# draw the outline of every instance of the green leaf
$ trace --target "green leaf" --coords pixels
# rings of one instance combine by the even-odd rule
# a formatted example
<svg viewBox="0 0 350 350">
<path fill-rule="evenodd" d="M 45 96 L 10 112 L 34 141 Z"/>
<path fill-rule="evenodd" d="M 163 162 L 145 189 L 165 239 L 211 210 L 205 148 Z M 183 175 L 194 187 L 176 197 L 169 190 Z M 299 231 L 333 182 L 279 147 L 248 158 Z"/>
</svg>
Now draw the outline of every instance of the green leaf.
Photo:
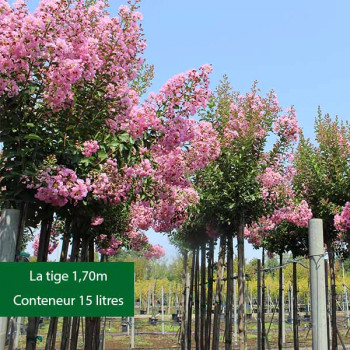
<svg viewBox="0 0 350 350">
<path fill-rule="evenodd" d="M 97 153 L 99 159 L 103 160 L 107 158 L 107 153 L 104 151 L 99 151 L 98 154 Z"/>
<path fill-rule="evenodd" d="M 130 141 L 130 135 L 126 133 L 119 135 L 119 139 L 124 142 L 126 142 Z"/>
<path fill-rule="evenodd" d="M 29 134 L 24 137 L 27 139 L 41 141 L 42 141 L 42 138 L 39 136 L 35 134 Z"/>
<path fill-rule="evenodd" d="M 84 158 L 80 161 L 81 163 L 82 164 L 86 166 L 88 166 L 91 162 L 89 158 Z"/>
<path fill-rule="evenodd" d="M 35 126 L 34 123 L 26 123 L 26 126 L 30 127 L 34 127 Z"/>
</svg>

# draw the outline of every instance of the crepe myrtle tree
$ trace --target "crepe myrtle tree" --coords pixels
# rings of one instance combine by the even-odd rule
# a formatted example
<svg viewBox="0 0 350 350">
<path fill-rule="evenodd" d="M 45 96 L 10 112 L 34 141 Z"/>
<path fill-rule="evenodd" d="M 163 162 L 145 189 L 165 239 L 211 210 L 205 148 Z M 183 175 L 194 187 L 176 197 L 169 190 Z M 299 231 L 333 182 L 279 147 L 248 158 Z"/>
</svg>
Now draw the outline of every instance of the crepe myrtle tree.
<svg viewBox="0 0 350 350">
<path fill-rule="evenodd" d="M 342 209 L 349 200 L 350 186 L 349 178 L 350 174 L 350 132 L 349 123 L 340 121 L 337 117 L 333 120 L 328 114 L 323 115 L 319 108 L 318 116 L 315 121 L 315 144 L 301 136 L 295 159 L 296 173 L 295 179 L 298 189 L 298 196 L 306 200 L 314 215 L 312 216 L 323 219 L 324 239 L 329 256 L 331 284 L 332 315 L 332 349 L 336 349 L 337 343 L 336 316 L 336 299 L 335 268 L 334 264 L 335 258 L 335 251 L 341 242 L 339 238 L 339 225 L 337 228 Z"/>
<path fill-rule="evenodd" d="M 243 228 L 245 224 L 249 224 L 256 220 L 264 214 L 273 212 L 273 205 L 267 206 L 266 194 L 262 188 L 260 178 L 271 168 L 279 170 L 277 166 L 284 158 L 288 158 L 292 145 L 296 142 L 299 129 L 294 108 L 288 108 L 284 114 L 273 91 L 269 92 L 265 98 L 261 96 L 255 82 L 251 91 L 244 95 L 234 91 L 225 77 L 210 99 L 207 109 L 200 114 L 203 121 L 211 122 L 218 135 L 221 152 L 217 160 L 205 168 L 198 170 L 192 179 L 200 199 L 194 215 L 195 219 L 191 219 L 194 226 L 210 226 L 225 237 L 228 266 L 231 266 L 232 254 L 232 237 L 240 232 L 239 247 L 243 248 Z M 240 306 L 240 346 L 244 348 L 243 301 Z M 228 314 L 225 338 L 226 347 L 230 348 L 232 341 L 232 333 Z M 239 275 L 240 292 L 244 293 L 244 273 L 242 264 L 240 264 Z M 232 285 L 228 282 L 228 289 L 227 310 L 230 310 Z M 233 271 L 227 274 L 228 281 L 232 281 Z M 268 150 L 269 142 L 273 138 L 274 144 Z M 242 257 L 241 250 L 240 254 L 242 263 Z"/>
<path fill-rule="evenodd" d="M 245 229 L 245 234 L 249 242 L 253 244 L 256 248 L 262 248 L 270 254 L 278 254 L 280 258 L 279 285 L 279 319 L 278 348 L 282 350 L 283 346 L 282 340 L 283 338 L 282 332 L 283 323 L 282 314 L 282 295 L 284 287 L 283 284 L 283 254 L 288 252 L 292 253 L 294 259 L 299 256 L 305 256 L 308 252 L 307 230 L 308 224 L 308 220 L 312 218 L 312 213 L 306 202 L 302 201 L 298 204 L 294 204 L 297 198 L 293 198 L 293 203 L 290 199 L 285 203 L 286 207 L 276 209 L 273 214 L 262 217 Z M 293 302 L 293 318 L 297 320 L 297 263 L 293 261 Z M 298 330 L 298 325 L 296 321 L 293 325 L 294 348 L 299 349 Z M 264 321 L 262 324 L 262 343 L 264 343 L 266 335 L 266 331 Z M 261 309 L 264 310 L 264 304 Z"/>
</svg>

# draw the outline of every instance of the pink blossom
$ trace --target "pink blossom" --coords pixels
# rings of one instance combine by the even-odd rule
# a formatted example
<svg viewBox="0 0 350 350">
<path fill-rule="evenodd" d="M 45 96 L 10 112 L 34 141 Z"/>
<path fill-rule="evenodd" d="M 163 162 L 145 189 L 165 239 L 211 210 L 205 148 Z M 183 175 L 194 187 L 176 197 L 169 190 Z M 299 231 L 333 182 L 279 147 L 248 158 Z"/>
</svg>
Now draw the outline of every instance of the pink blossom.
<svg viewBox="0 0 350 350">
<path fill-rule="evenodd" d="M 107 235 L 101 235 L 97 237 L 97 240 L 98 250 L 101 254 L 106 255 L 116 255 L 120 250 L 123 242 L 115 237 L 114 235 L 107 237 Z"/>
<path fill-rule="evenodd" d="M 52 254 L 57 248 L 59 245 L 59 237 L 61 234 L 60 222 L 56 220 L 54 224 L 52 226 L 50 234 L 50 239 L 48 249 L 48 254 Z M 34 249 L 34 256 L 37 256 L 39 247 L 40 233 L 38 233 L 34 238 L 34 240 L 32 244 L 32 248 Z"/>
<path fill-rule="evenodd" d="M 65 206 L 70 200 L 75 204 L 86 197 L 88 193 L 87 184 L 81 179 L 77 179 L 76 173 L 74 171 L 63 166 L 58 165 L 44 170 L 40 170 L 35 180 L 34 179 L 35 184 L 28 184 L 29 189 L 34 187 L 37 191 L 34 197 L 54 206 Z"/>
<path fill-rule="evenodd" d="M 97 226 L 102 224 L 104 220 L 102 217 L 96 216 L 98 217 L 94 217 L 91 222 L 91 226 Z"/>
<path fill-rule="evenodd" d="M 337 230 L 344 233 L 350 230 L 350 202 L 346 202 L 341 214 L 339 214 L 335 215 L 334 220 L 334 225 Z"/>
<path fill-rule="evenodd" d="M 143 254 L 147 260 L 151 260 L 152 258 L 157 259 L 158 259 L 162 257 L 166 255 L 165 251 L 163 247 L 159 245 L 149 245 L 148 250 L 143 253 Z"/>
<path fill-rule="evenodd" d="M 288 114 L 280 116 L 274 123 L 274 129 L 277 134 L 281 135 L 287 139 L 288 140 L 292 141 L 296 141 L 300 129 L 299 128 L 295 111 L 293 107 L 291 107 L 286 110 L 286 113 Z"/>
<path fill-rule="evenodd" d="M 83 144 L 84 148 L 82 153 L 87 157 L 89 157 L 93 154 L 97 152 L 100 147 L 99 146 L 97 141 L 90 140 L 92 141 L 85 141 Z"/>
</svg>

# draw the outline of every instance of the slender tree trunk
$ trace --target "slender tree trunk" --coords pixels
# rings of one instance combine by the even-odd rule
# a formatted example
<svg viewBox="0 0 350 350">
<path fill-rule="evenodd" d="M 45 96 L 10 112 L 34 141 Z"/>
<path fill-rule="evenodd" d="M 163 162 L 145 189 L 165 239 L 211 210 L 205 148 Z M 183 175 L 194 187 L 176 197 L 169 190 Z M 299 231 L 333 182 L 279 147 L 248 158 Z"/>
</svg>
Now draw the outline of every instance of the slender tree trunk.
<svg viewBox="0 0 350 350">
<path fill-rule="evenodd" d="M 205 334 L 206 312 L 206 245 L 207 244 L 203 243 L 201 249 L 201 317 L 200 346 L 201 350 L 205 350 Z"/>
<path fill-rule="evenodd" d="M 147 298 L 147 315 L 151 314 L 150 313 L 150 307 L 151 291 L 151 286 L 149 282 L 149 284 Z"/>
<path fill-rule="evenodd" d="M 39 242 L 37 261 L 40 262 L 46 262 L 48 257 L 48 251 L 50 239 L 51 230 L 53 219 L 53 212 L 48 217 L 43 219 L 41 223 L 41 228 Z M 28 320 L 27 333 L 26 346 L 26 350 L 36 350 L 37 335 L 39 326 L 39 322 L 40 318 L 38 317 L 29 317 Z"/>
<path fill-rule="evenodd" d="M 327 247 L 329 258 L 330 280 L 331 297 L 330 298 L 331 304 L 330 302 L 331 312 L 331 349 L 333 350 L 337 350 L 337 335 L 336 312 L 337 307 L 336 300 L 336 286 L 335 267 L 335 263 L 334 250 L 331 242 L 327 242 Z"/>
<path fill-rule="evenodd" d="M 153 284 L 152 299 L 152 315 L 153 317 L 156 313 L 155 298 L 156 285 L 156 281 L 155 279 Z"/>
<path fill-rule="evenodd" d="M 328 276 L 328 260 L 326 259 L 324 260 L 325 268 L 325 281 L 326 297 L 326 301 L 327 319 L 327 349 L 329 350 L 330 348 L 330 323 L 329 296 L 329 290 L 328 283 L 329 279 Z"/>
<path fill-rule="evenodd" d="M 181 331 L 180 329 L 181 337 L 181 349 L 183 350 L 187 350 L 187 346 L 188 342 L 187 337 L 186 327 L 187 321 L 186 315 L 187 311 L 187 297 L 186 299 L 187 293 L 187 272 L 188 256 L 188 252 L 184 250 L 183 255 L 183 261 L 182 282 L 183 289 L 182 298 L 182 314 Z"/>
<path fill-rule="evenodd" d="M 238 229 L 237 241 L 238 245 L 238 291 L 239 295 L 238 318 L 239 343 L 239 350 L 246 350 L 246 339 L 245 324 L 246 320 L 245 303 L 245 268 L 244 245 L 244 224 L 242 219 Z"/>
<path fill-rule="evenodd" d="M 222 302 L 223 284 L 224 262 L 225 261 L 226 237 L 222 236 L 220 239 L 220 244 L 218 260 L 217 275 L 216 289 L 215 302 L 214 314 L 213 327 L 213 335 L 212 350 L 218 350 L 219 348 L 220 328 L 220 324 L 221 318 L 220 318 L 222 310 Z"/>
<path fill-rule="evenodd" d="M 77 348 L 78 341 L 79 335 L 80 317 L 73 317 L 72 321 L 71 334 L 70 350 L 76 350 Z M 85 231 L 85 234 L 81 234 L 82 238 L 81 250 L 80 259 L 81 262 L 85 262 L 89 260 L 89 236 L 88 236 Z M 90 336 L 94 337 L 96 335 L 89 332 Z"/>
<path fill-rule="evenodd" d="M 193 298 L 193 294 L 194 274 L 196 261 L 196 257 L 195 250 L 193 250 L 192 257 L 191 271 L 190 280 L 189 292 L 188 295 L 189 295 L 187 309 L 188 310 L 187 315 L 187 340 L 188 338 L 187 349 L 191 350 L 192 330 L 192 314 Z"/>
<path fill-rule="evenodd" d="M 195 276 L 195 336 L 196 350 L 200 350 L 200 343 L 199 339 L 200 339 L 199 335 L 200 331 L 200 309 L 199 288 L 199 247 L 197 247 L 196 252 Z"/>
<path fill-rule="evenodd" d="M 55 348 L 56 338 L 58 321 L 58 317 L 51 317 L 47 336 L 46 341 L 45 350 L 54 350 Z"/>
<path fill-rule="evenodd" d="M 171 282 L 169 282 L 169 286 L 168 301 L 168 314 L 171 314 L 171 305 L 172 301 L 171 294 L 172 293 L 171 290 Z M 140 307 L 141 305 L 141 297 L 140 299 Z"/>
<path fill-rule="evenodd" d="M 293 328 L 294 348 L 295 350 L 299 350 L 298 326 L 298 301 L 297 272 L 297 263 L 293 261 L 293 322 Z"/>
<path fill-rule="evenodd" d="M 101 318 L 99 317 L 85 317 L 85 345 L 84 350 L 95 350 L 99 349 L 100 340 L 100 336 Z M 82 251 L 83 251 L 82 260 L 85 261 L 94 262 L 94 256 L 93 241 L 91 238 L 87 243 L 83 244 Z M 107 262 L 108 260 L 107 256 L 101 256 L 101 262 Z"/>
<path fill-rule="evenodd" d="M 262 336 L 262 296 L 261 275 L 261 261 L 259 258 L 257 261 L 257 350 L 261 350 L 262 348 L 262 344 L 264 340 Z"/>
<path fill-rule="evenodd" d="M 212 310 L 213 288 L 213 264 L 214 244 L 213 240 L 210 240 L 209 244 L 208 261 L 208 289 L 207 308 L 206 329 L 206 342 L 205 340 L 206 348 L 204 349 L 209 350 L 210 348 L 211 336 L 211 332 Z"/>
<path fill-rule="evenodd" d="M 279 279 L 279 304 L 278 333 L 278 349 L 281 350 L 283 347 L 283 340 L 282 342 L 283 334 L 283 313 L 282 308 L 283 310 L 284 306 L 282 302 L 283 288 L 284 290 L 283 279 L 283 267 L 282 269 L 283 261 L 283 255 L 281 252 L 280 256 L 280 260 Z"/>
<path fill-rule="evenodd" d="M 232 350 L 232 312 L 233 290 L 233 238 L 231 234 L 227 238 L 227 287 L 226 298 L 225 321 L 225 350 Z"/>
<path fill-rule="evenodd" d="M 45 350 L 54 350 L 55 348 L 57 329 L 58 321 L 58 317 L 51 317 L 46 341 Z M 65 226 L 66 226 L 63 238 L 63 240 L 60 258 L 60 262 L 66 262 L 68 253 L 69 244 L 70 236 L 69 224 L 67 221 Z"/>
<path fill-rule="evenodd" d="M 74 228 L 74 233 L 77 237 L 81 237 L 81 244 L 80 261 L 85 262 L 89 261 L 89 248 L 90 238 L 87 232 L 88 228 L 83 224 L 77 225 Z M 73 317 L 72 321 L 71 332 L 70 350 L 75 350 L 77 349 L 79 334 L 80 321 L 80 317 Z M 93 338 L 97 336 L 99 338 L 99 334 L 93 333 L 94 327 L 90 333 L 88 329 L 89 336 Z M 85 349 L 89 349 L 86 344 L 85 345 Z M 76 260 L 78 260 L 78 256 L 76 256 Z M 87 339 L 86 335 L 84 339 Z"/>
<path fill-rule="evenodd" d="M 265 282 L 265 270 L 264 272 L 265 264 L 265 253 L 263 248 L 262 259 L 262 269 L 261 276 L 262 280 L 261 301 L 261 325 L 262 335 L 262 339 L 261 350 L 265 350 L 266 333 L 265 314 L 265 289 L 266 291 Z"/>
<path fill-rule="evenodd" d="M 63 350 L 68 350 L 69 343 L 71 332 L 72 317 L 64 317 L 63 320 L 61 339 L 61 345 L 60 349 Z M 80 237 L 76 235 L 74 235 L 73 240 L 71 253 L 69 262 L 74 262 L 78 259 L 80 247 Z"/>
</svg>

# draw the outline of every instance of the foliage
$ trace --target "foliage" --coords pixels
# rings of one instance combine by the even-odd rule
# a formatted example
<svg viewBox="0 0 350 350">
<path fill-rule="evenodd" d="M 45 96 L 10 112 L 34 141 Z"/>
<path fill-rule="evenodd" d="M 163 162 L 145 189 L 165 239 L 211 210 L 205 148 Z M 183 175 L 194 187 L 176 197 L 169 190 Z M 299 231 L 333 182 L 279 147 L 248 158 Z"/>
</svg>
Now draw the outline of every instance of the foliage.
<svg viewBox="0 0 350 350">
<path fill-rule="evenodd" d="M 334 218 L 335 214 L 340 213 L 342 208 L 350 198 L 350 131 L 349 124 L 341 122 L 336 117 L 333 121 L 328 114 L 322 116 L 320 108 L 315 124 L 316 146 L 302 136 L 297 151 L 295 159 L 295 163 L 297 171 L 296 178 L 296 182 L 300 196 L 306 199 L 315 217 L 323 218 L 324 222 L 325 240 L 327 243 L 334 242 L 339 239 L 338 233 L 334 226 Z"/>
</svg>

